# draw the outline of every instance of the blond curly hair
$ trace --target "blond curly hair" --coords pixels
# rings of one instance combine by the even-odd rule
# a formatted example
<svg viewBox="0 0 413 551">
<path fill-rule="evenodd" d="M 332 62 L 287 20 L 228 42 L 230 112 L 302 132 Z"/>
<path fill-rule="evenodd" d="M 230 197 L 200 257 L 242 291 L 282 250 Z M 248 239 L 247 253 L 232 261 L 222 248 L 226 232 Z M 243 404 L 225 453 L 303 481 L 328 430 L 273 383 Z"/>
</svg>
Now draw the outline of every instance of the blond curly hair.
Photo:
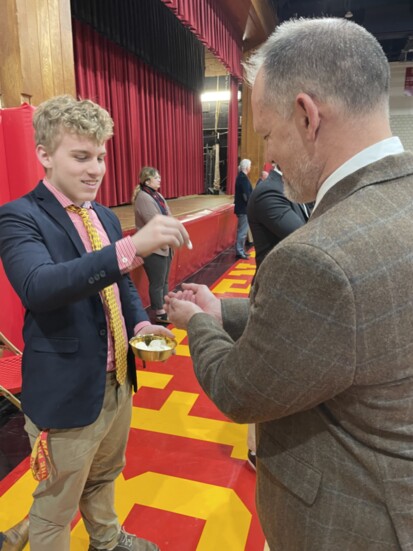
<svg viewBox="0 0 413 551">
<path fill-rule="evenodd" d="M 77 135 L 85 136 L 100 145 L 105 142 L 113 136 L 113 120 L 107 111 L 97 104 L 88 99 L 82 100 L 77 100 L 69 95 L 60 95 L 52 98 L 40 104 L 35 111 L 33 118 L 33 124 L 35 131 L 35 138 L 36 146 L 41 145 L 50 153 L 54 152 L 59 144 L 62 133 L 67 132 Z"/>
</svg>

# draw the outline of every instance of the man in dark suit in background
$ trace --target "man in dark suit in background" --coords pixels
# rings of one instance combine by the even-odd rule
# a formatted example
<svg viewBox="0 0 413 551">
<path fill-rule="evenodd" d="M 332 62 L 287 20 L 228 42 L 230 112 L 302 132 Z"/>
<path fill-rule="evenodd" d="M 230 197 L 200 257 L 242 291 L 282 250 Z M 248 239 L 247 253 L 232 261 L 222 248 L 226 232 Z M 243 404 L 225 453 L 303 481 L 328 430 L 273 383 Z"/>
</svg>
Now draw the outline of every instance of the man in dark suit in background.
<svg viewBox="0 0 413 551">
<path fill-rule="evenodd" d="M 303 226 L 308 219 L 308 210 L 306 206 L 291 201 L 285 197 L 283 187 L 282 176 L 279 170 L 276 168 L 271 170 L 267 179 L 256 186 L 251 195 L 248 202 L 247 211 L 248 224 L 252 233 L 256 256 L 256 262 L 257 270 L 269 251 L 283 239 L 300 227 Z"/>
<path fill-rule="evenodd" d="M 132 388 L 137 389 L 135 360 L 127 341 L 135 334 L 154 333 L 173 336 L 167 328 L 150 324 L 138 294 L 128 274 L 156 249 L 165 246 L 177 247 L 188 241 L 188 235 L 183 225 L 173 218 L 160 215 L 154 218 L 136 234 L 123 238 L 120 222 L 111 210 L 94 202 L 105 172 L 106 142 L 113 134 L 113 121 L 105 110 L 89 100 L 78 101 L 69 96 L 59 96 L 43 103 L 35 110 L 34 121 L 37 156 L 45 169 L 45 177 L 31 193 L 0 207 L 0 252 L 6 273 L 26 310 L 24 325 L 24 348 L 22 362 L 22 407 L 33 452 L 31 466 L 38 483 L 30 513 L 29 539 L 31 551 L 70 551 L 70 524 L 79 508 L 90 537 L 89 551 L 156 551 L 157 545 L 127 533 L 121 528 L 114 507 L 114 484 L 124 465 L 132 408 Z"/>
<path fill-rule="evenodd" d="M 268 178 L 269 174 L 269 172 L 265 170 L 262 170 L 259 178 L 256 183 L 255 187 L 257 186 Z"/>
</svg>

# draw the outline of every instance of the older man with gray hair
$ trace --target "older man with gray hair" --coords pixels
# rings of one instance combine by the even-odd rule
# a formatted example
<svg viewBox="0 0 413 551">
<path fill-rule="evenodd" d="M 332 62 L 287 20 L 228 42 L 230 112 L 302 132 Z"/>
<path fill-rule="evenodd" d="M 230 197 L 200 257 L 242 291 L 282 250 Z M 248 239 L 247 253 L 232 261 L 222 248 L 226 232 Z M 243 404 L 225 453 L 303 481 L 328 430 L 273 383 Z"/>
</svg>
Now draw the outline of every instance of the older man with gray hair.
<svg viewBox="0 0 413 551">
<path fill-rule="evenodd" d="M 378 41 L 358 24 L 342 19 L 292 19 L 278 28 L 251 61 L 248 77 L 253 86 L 252 101 L 255 130 L 265 138 L 269 159 L 274 159 L 282 172 L 286 193 L 293 202 L 316 202 L 309 222 L 278 244 L 263 260 L 249 301 L 232 299 L 219 301 L 202 286 L 189 285 L 168 298 L 168 318 L 178 327 L 187 328 L 196 375 L 205 391 L 222 411 L 238 423 L 257 423 L 257 510 L 271 551 L 412 550 L 413 542 L 413 153 L 404 151 L 399 139 L 391 135 L 388 108 L 389 66 Z"/>
<path fill-rule="evenodd" d="M 247 159 L 242 159 L 239 166 L 239 171 L 235 183 L 234 206 L 234 212 L 238 219 L 237 231 L 235 249 L 236 258 L 241 259 L 245 259 L 249 258 L 249 254 L 245 250 L 245 245 L 248 232 L 247 205 L 253 188 L 248 177 L 251 167 L 251 160 Z"/>
</svg>

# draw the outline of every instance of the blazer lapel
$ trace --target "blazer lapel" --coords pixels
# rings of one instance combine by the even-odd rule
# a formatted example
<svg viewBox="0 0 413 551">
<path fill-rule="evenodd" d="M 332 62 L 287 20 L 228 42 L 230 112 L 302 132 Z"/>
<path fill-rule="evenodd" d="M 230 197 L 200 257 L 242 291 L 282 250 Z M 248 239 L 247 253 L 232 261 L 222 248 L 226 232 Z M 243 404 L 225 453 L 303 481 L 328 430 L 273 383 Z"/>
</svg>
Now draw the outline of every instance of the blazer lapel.
<svg viewBox="0 0 413 551">
<path fill-rule="evenodd" d="M 108 210 L 100 204 L 93 202 L 92 204 L 94 209 L 102 224 L 108 236 L 111 243 L 119 239 L 119 235 L 115 226 L 112 218 L 109 214 Z"/>
<path fill-rule="evenodd" d="M 33 193 L 40 207 L 50 215 L 66 232 L 81 256 L 86 251 L 81 239 L 68 214 L 56 198 L 49 191 L 42 182 L 34 189 Z"/>
<path fill-rule="evenodd" d="M 413 153 L 409 152 L 405 152 L 398 155 L 390 155 L 374 163 L 368 165 L 351 174 L 336 184 L 328 191 L 314 210 L 311 215 L 311 219 L 315 219 L 331 208 L 357 191 L 370 185 L 379 185 L 388 181 L 404 177 L 413 173 Z"/>
</svg>

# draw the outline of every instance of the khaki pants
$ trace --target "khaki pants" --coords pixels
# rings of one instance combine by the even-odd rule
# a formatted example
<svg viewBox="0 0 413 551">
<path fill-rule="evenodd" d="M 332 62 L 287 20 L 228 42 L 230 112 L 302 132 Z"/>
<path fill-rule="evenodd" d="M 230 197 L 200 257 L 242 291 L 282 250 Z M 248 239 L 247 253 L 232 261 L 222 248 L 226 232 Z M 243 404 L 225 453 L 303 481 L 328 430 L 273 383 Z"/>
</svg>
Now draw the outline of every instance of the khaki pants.
<svg viewBox="0 0 413 551">
<path fill-rule="evenodd" d="M 48 480 L 39 483 L 33 495 L 34 501 L 29 514 L 30 522 L 29 540 L 31 551 L 70 551 L 70 524 L 79 509 L 90 537 L 90 543 L 97 548 L 113 548 L 117 543 L 120 527 L 114 507 L 114 481 L 121 472 L 125 463 L 125 451 L 131 422 L 131 386 L 127 383 L 119 386 L 113 372 L 107 374 L 105 397 L 101 413 L 93 424 L 81 428 L 57 430 L 50 430 L 48 438 L 49 450 L 54 468 Z M 39 432 L 39 428 L 26 416 L 26 428 L 32 447 Z"/>
</svg>

